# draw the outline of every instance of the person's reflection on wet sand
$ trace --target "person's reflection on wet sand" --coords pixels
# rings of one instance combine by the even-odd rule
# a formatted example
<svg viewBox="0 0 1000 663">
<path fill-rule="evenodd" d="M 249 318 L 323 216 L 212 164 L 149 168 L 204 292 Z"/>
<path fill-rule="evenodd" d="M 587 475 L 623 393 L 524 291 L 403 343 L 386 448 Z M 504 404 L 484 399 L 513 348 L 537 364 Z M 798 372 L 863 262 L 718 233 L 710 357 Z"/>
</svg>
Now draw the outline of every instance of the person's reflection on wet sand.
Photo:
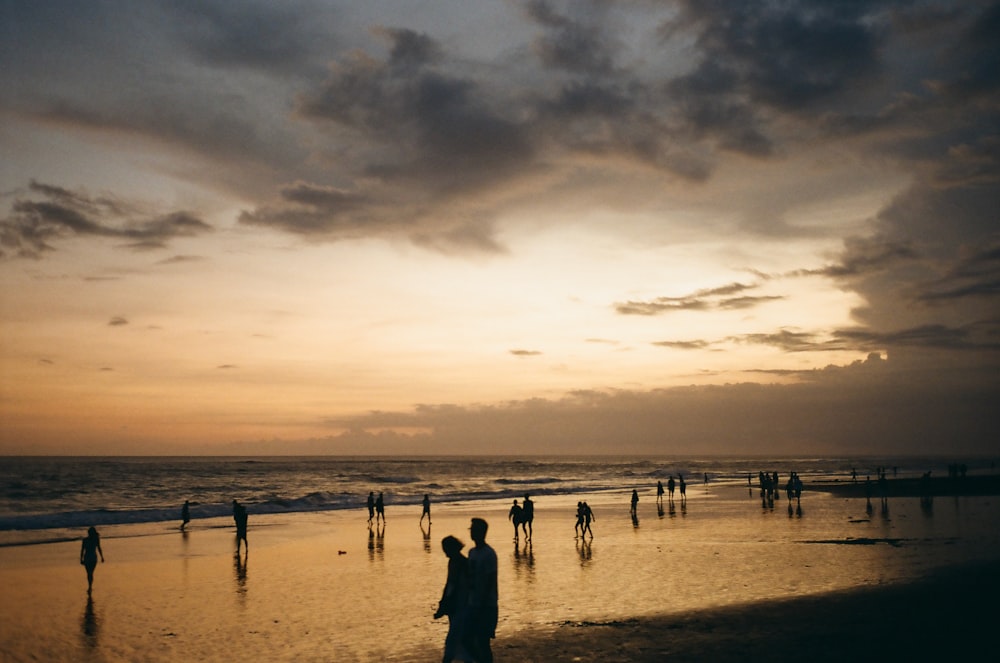
<svg viewBox="0 0 1000 663">
<path fill-rule="evenodd" d="M 589 564 L 592 558 L 592 542 L 582 538 L 576 540 L 576 546 L 579 557 L 580 557 L 581 567 L 586 568 Z"/>
<path fill-rule="evenodd" d="M 431 530 L 430 523 L 428 520 L 428 525 L 425 530 L 422 520 L 420 526 L 422 534 L 424 551 L 429 554 L 432 552 L 431 539 Z"/>
<path fill-rule="evenodd" d="M 241 600 L 245 600 L 247 591 L 247 578 L 248 556 L 242 555 L 237 551 L 234 555 L 234 575 L 237 595 Z"/>
<path fill-rule="evenodd" d="M 529 575 L 534 571 L 534 564 L 533 545 L 530 540 L 526 540 L 523 545 L 523 550 L 516 542 L 514 546 L 514 563 L 515 571 L 519 576 L 522 570 L 526 570 Z"/>
<path fill-rule="evenodd" d="M 95 608 L 92 596 L 88 594 L 87 601 L 81 622 L 81 629 L 84 643 L 88 648 L 92 649 L 97 647 L 100 627 L 100 619 Z"/>
<path fill-rule="evenodd" d="M 384 554 L 384 541 L 385 525 L 384 521 L 380 524 L 376 522 L 374 530 L 369 526 L 369 556 L 373 561 L 376 557 L 383 560 Z"/>
</svg>

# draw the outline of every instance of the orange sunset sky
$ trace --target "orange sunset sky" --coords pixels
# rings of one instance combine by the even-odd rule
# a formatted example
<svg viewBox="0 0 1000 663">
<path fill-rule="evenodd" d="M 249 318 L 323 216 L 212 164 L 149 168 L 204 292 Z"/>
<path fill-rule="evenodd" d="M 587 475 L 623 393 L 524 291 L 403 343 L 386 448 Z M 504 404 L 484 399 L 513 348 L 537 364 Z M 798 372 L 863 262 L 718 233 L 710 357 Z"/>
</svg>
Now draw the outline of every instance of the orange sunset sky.
<svg viewBox="0 0 1000 663">
<path fill-rule="evenodd" d="M 1000 4 L 987 2 L 819 2 L 530 0 L 95 2 L 3 0 L 0 17 L 0 454 L 260 454 L 277 453 L 996 454 L 1000 384 Z"/>
</svg>

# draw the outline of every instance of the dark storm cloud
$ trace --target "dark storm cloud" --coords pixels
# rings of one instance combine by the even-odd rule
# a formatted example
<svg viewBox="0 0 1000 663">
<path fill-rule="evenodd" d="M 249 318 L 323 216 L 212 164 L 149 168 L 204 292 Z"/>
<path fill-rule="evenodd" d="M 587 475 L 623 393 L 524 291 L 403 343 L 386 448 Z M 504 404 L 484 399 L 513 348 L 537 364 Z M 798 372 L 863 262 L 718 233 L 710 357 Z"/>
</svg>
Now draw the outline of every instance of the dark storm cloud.
<svg viewBox="0 0 1000 663">
<path fill-rule="evenodd" d="M 423 405 L 410 412 L 376 412 L 356 417 L 328 420 L 328 424 L 348 431 L 322 445 L 327 452 L 358 450 L 401 453 L 418 449 L 440 453 L 462 453 L 470 439 L 514 453 L 605 453 L 663 454 L 722 453 L 847 453 L 870 454 L 874 448 L 887 453 L 912 454 L 939 452 L 974 453 L 993 448 L 997 428 L 994 408 L 997 385 L 996 373 L 987 368 L 975 373 L 943 370 L 932 380 L 913 380 L 910 374 L 894 372 L 891 363 L 875 353 L 848 366 L 796 372 L 798 383 L 781 385 L 741 384 L 681 387 L 648 391 L 579 391 L 560 399 L 532 399 L 492 405 Z M 421 430 L 427 432 L 417 436 L 392 433 L 391 429 Z M 613 450 L 609 445 L 609 431 L 613 431 Z M 378 439 L 370 431 L 382 431 Z"/>
<path fill-rule="evenodd" d="M 544 34 L 535 40 L 534 49 L 542 63 L 547 67 L 579 73 L 604 75 L 612 72 L 614 68 L 614 54 L 617 49 L 611 44 L 608 35 L 596 25 L 589 25 L 579 20 L 558 12 L 552 4 L 545 0 L 528 0 L 523 3 L 524 12 L 529 18 L 543 28 Z"/>
<path fill-rule="evenodd" d="M 614 308 L 617 313 L 624 315 L 644 315 L 649 316 L 678 311 L 691 310 L 701 311 L 711 309 L 710 304 L 703 300 L 666 297 L 661 297 L 648 301 L 631 301 L 615 304 Z"/>
<path fill-rule="evenodd" d="M 92 197 L 87 194 L 32 181 L 27 193 L 14 201 L 10 214 L 0 220 L 0 246 L 20 257 L 40 257 L 44 252 L 53 250 L 52 242 L 71 235 L 124 240 L 127 247 L 135 249 L 162 248 L 175 238 L 196 236 L 211 231 L 213 228 L 189 212 L 177 211 L 160 214 L 144 213 L 131 204 L 107 197 Z"/>
<path fill-rule="evenodd" d="M 155 141 L 161 147 L 179 148 L 210 163 L 227 162 L 228 168 L 211 170 L 213 183 L 250 193 L 263 181 L 279 181 L 297 173 L 307 155 L 286 120 L 292 87 L 311 76 L 320 76 L 337 39 L 323 25 L 330 18 L 328 8 L 318 3 L 233 3 L 223 2 L 176 3 L 157 0 L 81 3 L 57 0 L 44 3 L 9 3 L 4 9 L 4 39 L 0 39 L 0 85 L 10 94 L 0 94 L 0 108 L 20 118 L 68 132 L 98 131 Z"/>
<path fill-rule="evenodd" d="M 665 341 L 653 342 L 652 345 L 660 347 L 665 347 L 673 349 L 688 350 L 703 350 L 710 347 L 712 345 L 708 341 L 700 340 L 696 340 L 694 341 Z"/>
<path fill-rule="evenodd" d="M 366 196 L 332 187 L 317 185 L 304 182 L 297 182 L 282 188 L 280 194 L 281 200 L 275 205 L 242 212 L 239 219 L 241 223 L 274 227 L 300 234 L 330 233 L 334 231 L 364 226 L 371 218 L 365 206 Z"/>
<path fill-rule="evenodd" d="M 721 287 L 700 290 L 682 297 L 660 297 L 647 301 L 630 301 L 623 303 L 617 303 L 614 307 L 617 313 L 625 315 L 641 315 L 650 316 L 679 311 L 702 311 L 724 309 L 742 309 L 751 308 L 767 302 L 784 299 L 782 296 L 746 296 L 730 297 L 726 296 L 760 287 L 755 284 L 732 283 Z"/>
<path fill-rule="evenodd" d="M 355 131 L 376 146 L 385 157 L 369 159 L 363 173 L 392 182 L 418 181 L 442 193 L 452 190 L 474 188 L 505 179 L 515 173 L 517 167 L 530 164 L 533 147 L 524 124 L 499 112 L 502 105 L 490 99 L 490 93 L 476 80 L 435 69 L 426 58 L 434 49 L 427 39 L 404 30 L 384 32 L 393 41 L 391 58 L 384 63 L 360 56 L 337 65 L 322 88 L 304 98 L 299 111 L 307 117 Z M 423 47 L 413 49 L 412 42 L 425 43 Z"/>
<path fill-rule="evenodd" d="M 845 247 L 838 261 L 817 269 L 799 270 L 790 273 L 789 276 L 811 276 L 818 275 L 836 278 L 864 276 L 884 270 L 894 265 L 911 262 L 919 256 L 909 241 L 897 241 L 877 236 L 875 237 L 849 237 L 844 240 Z"/>
<path fill-rule="evenodd" d="M 924 302 L 931 302 L 947 300 L 957 300 L 967 298 L 994 298 L 1000 295 L 1000 247 L 992 247 L 976 253 L 959 261 L 948 275 L 934 283 L 929 285 L 925 291 L 917 297 Z"/>
<path fill-rule="evenodd" d="M 848 351 L 879 352 L 889 348 L 905 347 L 933 350 L 990 351 L 1000 350 L 1000 320 L 992 320 L 956 327 L 939 324 L 929 324 L 916 327 L 882 331 L 859 327 L 833 330 L 827 334 L 782 330 L 772 333 L 747 334 L 729 337 L 728 341 L 742 344 L 765 345 L 790 353 L 805 352 Z"/>
<path fill-rule="evenodd" d="M 176 255 L 158 262 L 155 264 L 162 265 L 185 264 L 196 262 L 201 262 L 208 259 L 204 257 L 196 255 Z"/>
<path fill-rule="evenodd" d="M 849 343 L 856 348 L 878 348 L 906 346 L 928 349 L 991 351 L 1000 350 L 1000 319 L 992 322 L 984 322 L 957 327 L 951 327 L 941 324 L 931 324 L 888 332 L 879 332 L 866 329 L 848 330 L 840 330 L 834 333 L 839 338 Z"/>
<path fill-rule="evenodd" d="M 878 72 L 878 50 L 886 35 L 880 3 L 840 3 L 818 2 L 784 3 L 748 3 L 737 0 L 679 2 L 680 13 L 664 25 L 665 34 L 675 34 L 677 30 L 694 34 L 704 62 L 700 67 L 680 81 L 690 90 L 705 88 L 711 91 L 723 90 L 744 95 L 754 102 L 798 112 L 819 101 L 845 91 Z"/>
<path fill-rule="evenodd" d="M 438 67 L 443 49 L 428 36 L 409 30 L 381 29 L 374 32 L 390 42 L 389 56 L 383 62 L 359 53 L 335 63 L 325 84 L 300 97 L 298 114 L 343 143 L 345 155 L 353 163 L 346 170 L 348 185 L 335 187 L 318 184 L 299 184 L 283 188 L 280 201 L 242 213 L 241 222 L 276 227 L 289 231 L 343 237 L 395 228 L 425 246 L 464 246 L 478 250 L 500 250 L 490 233 L 490 221 L 467 211 L 455 219 L 447 213 L 448 205 L 469 195 L 513 179 L 524 178 L 537 169 L 530 126 L 492 97 L 494 93 L 478 80 Z"/>
<path fill-rule="evenodd" d="M 170 25 L 201 62 L 211 66 L 273 70 L 284 75 L 302 73 L 302 69 L 314 66 L 321 43 L 330 38 L 316 19 L 320 6 L 304 6 L 300 3 L 244 2 L 239 3 L 197 0 L 171 0 L 160 3 L 164 14 L 176 16 Z"/>
<path fill-rule="evenodd" d="M 729 340 L 739 343 L 770 346 L 778 348 L 785 352 L 810 352 L 830 350 L 841 350 L 848 349 L 845 343 L 834 340 L 822 340 L 816 334 L 803 332 L 795 332 L 788 330 L 781 330 L 773 333 L 761 334 L 748 334 L 731 337 Z"/>
</svg>

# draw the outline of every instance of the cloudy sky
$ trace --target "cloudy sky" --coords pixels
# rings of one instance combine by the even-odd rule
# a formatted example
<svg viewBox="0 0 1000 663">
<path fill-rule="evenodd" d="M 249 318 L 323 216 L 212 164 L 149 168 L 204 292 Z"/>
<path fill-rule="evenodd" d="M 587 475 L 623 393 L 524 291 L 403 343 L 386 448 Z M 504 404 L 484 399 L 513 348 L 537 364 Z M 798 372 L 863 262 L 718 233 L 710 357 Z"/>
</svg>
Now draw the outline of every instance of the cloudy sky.
<svg viewBox="0 0 1000 663">
<path fill-rule="evenodd" d="M 0 0 L 0 453 L 523 453 L 1000 454 L 996 411 L 1000 396 L 1000 3 L 961 1 L 532 0 L 60 1 Z"/>
</svg>

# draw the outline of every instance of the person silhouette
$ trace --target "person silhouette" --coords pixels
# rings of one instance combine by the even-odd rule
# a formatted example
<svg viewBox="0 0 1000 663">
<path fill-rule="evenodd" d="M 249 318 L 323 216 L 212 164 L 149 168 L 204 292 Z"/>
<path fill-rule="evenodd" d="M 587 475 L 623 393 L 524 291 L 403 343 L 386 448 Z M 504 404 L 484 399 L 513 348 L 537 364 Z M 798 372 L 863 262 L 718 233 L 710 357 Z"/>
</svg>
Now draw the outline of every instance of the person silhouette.
<svg viewBox="0 0 1000 663">
<path fill-rule="evenodd" d="M 237 547 L 236 552 L 239 553 L 241 546 L 241 542 L 245 545 L 247 553 L 249 547 L 247 537 L 248 514 L 246 508 L 233 499 L 233 514 L 236 527 L 236 537 Z"/>
<path fill-rule="evenodd" d="M 630 515 L 635 516 L 637 511 L 637 506 L 639 499 L 636 489 L 633 489 L 631 497 Z"/>
<path fill-rule="evenodd" d="M 183 505 L 181 514 L 182 524 L 180 528 L 183 531 L 188 523 L 190 522 L 190 511 L 189 502 L 190 501 L 186 500 Z"/>
<path fill-rule="evenodd" d="M 494 663 L 490 640 L 494 638 L 498 619 L 498 585 L 497 574 L 498 566 L 496 553 L 485 541 L 489 523 L 479 517 L 471 520 L 470 535 L 476 545 L 469 552 L 468 559 L 470 571 L 469 622 L 467 632 L 466 643 L 473 656 L 476 663 Z"/>
<path fill-rule="evenodd" d="M 448 566 L 446 583 L 433 619 L 449 616 L 449 627 L 445 642 L 442 663 L 450 663 L 456 659 L 467 661 L 471 659 L 465 648 L 464 640 L 468 626 L 469 608 L 469 594 L 470 584 L 468 559 L 460 552 L 465 545 L 457 538 L 449 535 L 441 540 L 442 549 L 448 558 Z"/>
<path fill-rule="evenodd" d="M 591 522 L 596 520 L 596 518 L 588 503 L 585 500 L 582 504 L 583 525 L 581 536 L 585 533 L 589 533 L 593 539 L 593 534 L 591 528 Z"/>
<path fill-rule="evenodd" d="M 376 522 L 381 519 L 383 523 L 385 522 L 384 501 L 383 493 L 380 492 L 375 502 Z"/>
<path fill-rule="evenodd" d="M 672 475 L 669 476 L 667 485 L 668 493 L 668 497 L 671 502 L 674 500 L 675 488 L 675 481 Z"/>
<path fill-rule="evenodd" d="M 526 541 L 530 541 L 533 533 L 534 504 L 529 495 L 525 494 L 522 506 L 523 518 L 522 523 L 522 527 L 526 537 Z"/>
<path fill-rule="evenodd" d="M 581 535 L 583 531 L 584 519 L 584 510 L 582 501 L 578 501 L 577 506 L 576 514 L 575 535 L 577 538 Z"/>
<path fill-rule="evenodd" d="M 375 499 L 373 491 L 370 491 L 366 504 L 367 505 L 369 517 L 368 518 L 368 522 L 370 525 L 375 518 Z"/>
<path fill-rule="evenodd" d="M 93 577 L 94 571 L 98 562 L 98 554 L 100 557 L 100 562 L 105 562 L 104 558 L 99 535 L 95 527 L 91 526 L 88 530 L 87 536 L 82 541 L 80 555 L 80 562 L 86 569 L 88 584 L 88 594 L 92 592 Z"/>
<path fill-rule="evenodd" d="M 518 500 L 514 498 L 513 504 L 508 513 L 508 519 L 513 523 L 514 533 L 514 541 L 519 542 L 519 527 L 521 526 L 523 519 L 523 508 L 518 504 Z"/>
<path fill-rule="evenodd" d="M 663 498 L 664 492 L 664 488 L 662 482 L 658 480 L 657 483 L 656 494 L 658 503 L 661 503 Z"/>
<path fill-rule="evenodd" d="M 679 489 L 682 505 L 686 502 L 686 483 L 683 477 L 683 475 L 679 475 Z"/>
<path fill-rule="evenodd" d="M 420 520 L 422 526 L 424 517 L 426 516 L 428 520 L 428 524 L 431 524 L 430 503 L 429 495 L 425 493 L 422 503 L 423 507 L 422 514 Z"/>
</svg>

